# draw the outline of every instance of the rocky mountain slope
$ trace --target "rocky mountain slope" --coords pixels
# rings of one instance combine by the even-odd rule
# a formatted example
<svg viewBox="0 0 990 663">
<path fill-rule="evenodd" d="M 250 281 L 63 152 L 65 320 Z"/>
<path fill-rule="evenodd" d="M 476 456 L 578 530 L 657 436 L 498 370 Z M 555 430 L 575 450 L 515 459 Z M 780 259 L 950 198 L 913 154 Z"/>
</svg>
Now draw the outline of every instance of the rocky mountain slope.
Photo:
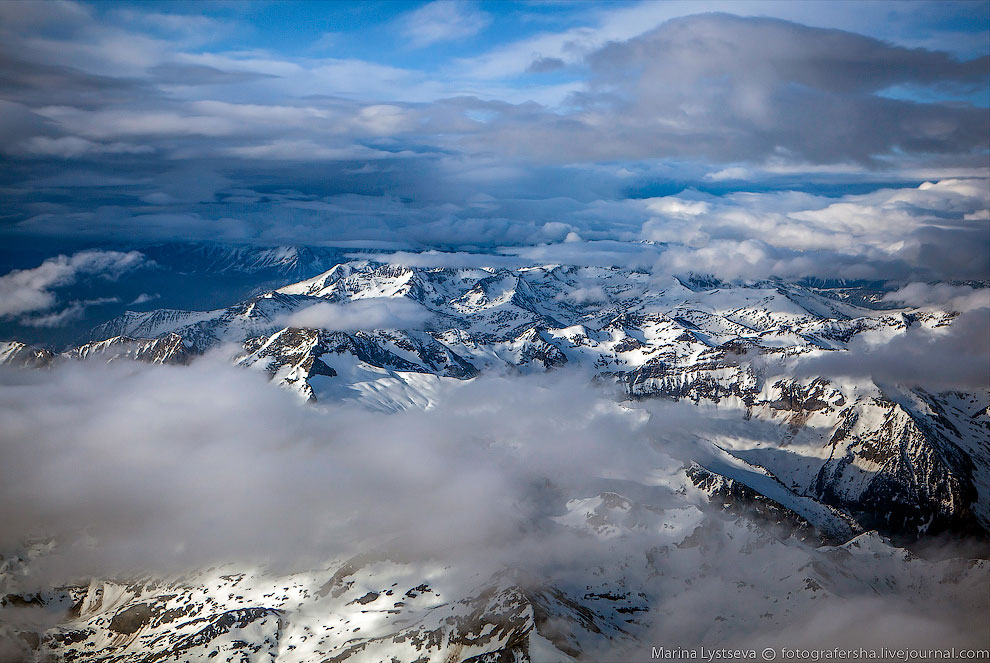
<svg viewBox="0 0 990 663">
<path fill-rule="evenodd" d="M 851 597 L 889 598 L 909 587 L 917 589 L 917 610 L 927 601 L 972 602 L 971 590 L 990 581 L 990 567 L 985 560 L 926 560 L 894 547 L 875 533 L 864 533 L 840 545 L 810 547 L 797 536 L 789 537 L 770 521 L 716 512 L 687 496 L 681 509 L 667 510 L 640 504 L 612 492 L 570 502 L 557 526 L 600 541 L 635 539 L 646 554 L 623 556 L 607 567 L 589 567 L 577 579 L 572 572 L 536 579 L 509 569 L 469 574 L 435 562 L 408 559 L 396 551 L 378 551 L 330 563 L 324 568 L 286 575 L 255 568 L 218 568 L 169 580 L 146 577 L 102 579 L 42 592 L 17 591 L 35 557 L 43 557 L 50 544 L 37 544 L 24 559 L 4 561 L 2 610 L 66 611 L 67 618 L 39 634 L 25 627 L 8 627 L 5 635 L 19 642 L 24 660 L 144 662 L 271 661 L 298 663 L 360 661 L 566 662 L 576 660 L 651 661 L 651 625 L 670 624 L 660 632 L 667 642 L 732 642 L 742 632 L 783 632 L 798 628 L 805 616 L 843 605 Z M 713 612 L 689 617 L 683 612 L 700 601 L 719 606 Z M 718 602 L 704 595 L 718 586 Z M 743 563 L 720 566 L 722 558 Z"/>
</svg>

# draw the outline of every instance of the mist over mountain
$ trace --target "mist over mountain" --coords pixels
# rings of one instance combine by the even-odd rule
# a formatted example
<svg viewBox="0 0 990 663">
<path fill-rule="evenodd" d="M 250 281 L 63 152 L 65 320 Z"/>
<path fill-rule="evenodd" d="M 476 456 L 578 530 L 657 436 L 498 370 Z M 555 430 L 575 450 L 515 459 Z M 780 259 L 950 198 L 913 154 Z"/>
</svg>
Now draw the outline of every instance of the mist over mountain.
<svg viewBox="0 0 990 663">
<path fill-rule="evenodd" d="M 982 2 L 625 2 L 107 3 L 54 1 L 0 4 L 0 607 L 0 662 L 80 662 L 481 663 L 624 662 L 733 650 L 740 661 L 854 650 L 846 659 L 891 660 L 990 648 L 990 50 L 990 11 Z"/>
</svg>

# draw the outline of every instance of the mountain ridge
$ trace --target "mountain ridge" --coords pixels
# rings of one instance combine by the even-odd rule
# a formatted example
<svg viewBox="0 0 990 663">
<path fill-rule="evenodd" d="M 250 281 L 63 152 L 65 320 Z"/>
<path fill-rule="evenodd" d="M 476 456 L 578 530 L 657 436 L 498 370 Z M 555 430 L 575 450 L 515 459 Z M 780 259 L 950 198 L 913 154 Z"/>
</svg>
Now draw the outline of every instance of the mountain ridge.
<svg viewBox="0 0 990 663">
<path fill-rule="evenodd" d="M 58 355 L 11 345 L 0 357 L 6 362 L 39 365 L 61 358 L 131 358 L 158 363 L 183 363 L 222 344 L 240 345 L 234 364 L 266 373 L 272 381 L 312 402 L 345 399 L 388 410 L 427 406 L 450 384 L 493 372 L 537 373 L 568 367 L 597 382 L 616 385 L 625 398 L 680 400 L 738 410 L 741 418 L 771 422 L 781 433 L 765 448 L 728 450 L 741 461 L 771 470 L 790 486 L 795 506 L 806 498 L 842 512 L 853 521 L 906 541 L 945 530 L 985 537 L 990 526 L 988 474 L 967 450 L 978 450 L 990 424 L 977 417 L 972 426 L 946 428 L 945 416 L 932 414 L 952 407 L 937 395 L 927 395 L 927 412 L 907 410 L 869 380 L 839 385 L 821 377 L 795 378 L 787 373 L 801 357 L 844 351 L 857 336 L 897 334 L 917 325 L 936 327 L 951 323 L 953 313 L 934 309 L 871 309 L 826 296 L 812 287 L 775 281 L 731 284 L 716 280 L 679 277 L 664 280 L 636 270 L 560 265 L 525 267 L 421 268 L 360 260 L 337 264 L 321 274 L 213 311 L 158 310 L 127 313 L 94 329 L 94 341 Z M 291 327 L 293 315 L 323 302 L 341 306 L 409 301 L 426 313 L 413 328 L 326 330 Z M 990 392 L 966 395 L 975 404 L 990 405 Z M 895 504 L 897 513 L 878 519 L 873 514 Z M 743 484 L 756 473 L 732 477 Z"/>
</svg>

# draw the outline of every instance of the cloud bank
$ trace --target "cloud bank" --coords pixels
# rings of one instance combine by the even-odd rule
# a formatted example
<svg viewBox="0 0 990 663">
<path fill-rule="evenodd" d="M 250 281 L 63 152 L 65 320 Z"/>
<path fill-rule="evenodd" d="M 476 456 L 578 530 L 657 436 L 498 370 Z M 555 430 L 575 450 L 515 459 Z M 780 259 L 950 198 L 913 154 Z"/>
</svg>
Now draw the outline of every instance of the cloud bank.
<svg viewBox="0 0 990 663">
<path fill-rule="evenodd" d="M 333 331 L 348 331 L 382 329 L 415 329 L 423 327 L 431 313 L 416 301 L 402 298 L 373 298 L 352 301 L 344 304 L 318 303 L 296 312 L 283 321 L 287 326 L 322 329 Z"/>
<path fill-rule="evenodd" d="M 583 587 L 596 569 L 622 564 L 625 580 L 649 597 L 651 611 L 638 615 L 645 640 L 692 646 L 705 642 L 834 643 L 841 632 L 852 642 L 878 646 L 899 633 L 921 644 L 980 642 L 986 631 L 973 621 L 987 603 L 983 589 L 950 583 L 922 593 L 858 591 L 855 579 L 846 594 L 792 607 L 787 633 L 762 628 L 758 614 L 782 609 L 772 589 L 786 570 L 798 574 L 819 552 L 795 540 L 781 541 L 707 509 L 704 498 L 681 489 L 685 462 L 712 454 L 706 439 L 730 423 L 724 416 L 684 404 L 650 403 L 628 410 L 567 372 L 531 379 L 483 378 L 452 391 L 431 410 L 385 414 L 343 406 L 306 407 L 258 377 L 207 357 L 184 368 L 128 364 L 67 364 L 48 372 L 0 372 L 0 443 L 5 461 L 0 468 L 0 550 L 17 550 L 25 538 L 56 537 L 54 553 L 34 560 L 30 580 L 41 588 L 96 577 L 176 574 L 217 564 L 260 564 L 272 572 L 311 569 L 372 550 L 445 564 L 450 578 L 474 583 L 507 566 L 527 575 Z M 668 524 L 698 518 L 701 526 L 689 545 L 669 545 L 648 564 L 644 555 L 678 531 L 620 528 L 616 536 L 599 537 L 566 525 L 567 499 L 592 497 L 611 489 L 660 511 Z M 848 572 L 904 589 L 906 571 L 898 557 L 868 555 L 849 562 Z M 851 612 L 885 616 L 875 631 L 846 630 Z M 623 660 L 639 660 L 644 650 L 609 652 Z M 725 601 L 727 587 L 744 588 L 732 602 Z M 739 616 L 723 626 L 715 615 Z"/>
<path fill-rule="evenodd" d="M 659 268 L 678 272 L 689 268 L 726 278 L 757 278 L 773 275 L 787 277 L 817 276 L 856 279 L 985 279 L 990 258 L 990 227 L 985 220 L 990 211 L 990 187 L 985 179 L 926 182 L 917 188 L 883 189 L 867 194 L 830 198 L 797 193 L 740 193 L 717 197 L 706 195 L 682 195 L 654 200 L 647 207 L 655 215 L 642 226 L 644 239 L 680 244 L 660 257 Z"/>
<path fill-rule="evenodd" d="M 679 270 L 688 265 L 734 277 L 823 276 L 912 279 L 982 278 L 986 269 L 987 168 L 986 48 L 961 48 L 965 34 L 921 44 L 902 26 L 894 39 L 854 32 L 851 14 L 759 5 L 745 8 L 790 19 L 710 13 L 682 16 L 683 8 L 646 4 L 567 15 L 580 27 L 526 28 L 548 24 L 537 8 L 516 26 L 528 37 L 509 39 L 507 17 L 469 3 L 429 3 L 389 18 L 365 31 L 386 46 L 375 61 L 342 32 L 315 51 L 248 47 L 243 15 L 110 10 L 65 1 L 42 12 L 23 2 L 5 6 L 0 24 L 0 150 L 11 167 L 0 184 L 12 210 L 0 223 L 0 234 L 49 242 L 138 244 L 178 238 L 264 244 L 347 243 L 368 248 L 484 250 L 552 245 L 571 240 L 653 241 L 675 244 L 660 266 Z M 980 24 L 976 5 L 915 6 L 925 17 L 942 10 Z M 897 4 L 886 9 L 892 27 L 909 20 Z M 431 46 L 456 45 L 464 54 L 444 57 Z M 510 43 L 485 41 L 492 30 Z"/>
<path fill-rule="evenodd" d="M 848 351 L 821 355 L 798 362 L 798 374 L 803 375 L 869 378 L 880 384 L 903 384 L 937 390 L 985 390 L 990 384 L 990 307 L 980 307 L 962 313 L 947 326 L 930 329 L 919 325 L 910 327 L 903 333 L 888 339 L 873 339 L 867 333 L 850 342 Z"/>
<path fill-rule="evenodd" d="M 17 315 L 49 309 L 56 305 L 57 297 L 54 291 L 58 288 L 71 285 L 81 278 L 91 276 L 114 279 L 144 263 L 144 256 L 136 251 L 126 252 L 93 250 L 76 253 L 71 256 L 62 255 L 46 260 L 36 268 L 11 271 L 0 277 L 0 317 Z M 57 322 L 59 316 L 68 316 L 71 308 L 45 319 L 53 323 Z M 74 302 L 77 309 L 100 302 Z M 36 324 L 48 325 L 35 320 Z"/>
</svg>

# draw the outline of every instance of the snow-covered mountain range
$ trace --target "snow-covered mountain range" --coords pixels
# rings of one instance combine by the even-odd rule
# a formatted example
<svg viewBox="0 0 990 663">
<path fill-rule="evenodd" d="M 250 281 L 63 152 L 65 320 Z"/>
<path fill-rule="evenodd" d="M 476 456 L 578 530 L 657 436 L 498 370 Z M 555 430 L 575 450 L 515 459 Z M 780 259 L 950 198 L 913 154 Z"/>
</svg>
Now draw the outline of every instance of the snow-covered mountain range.
<svg viewBox="0 0 990 663">
<path fill-rule="evenodd" d="M 643 630 L 674 608 L 668 598 L 709 577 L 733 583 L 739 604 L 778 603 L 770 617 L 733 609 L 731 600 L 699 634 L 713 636 L 768 620 L 784 626 L 821 600 L 867 589 L 881 596 L 912 584 L 939 584 L 949 595 L 988 578 L 987 562 L 923 560 L 900 548 L 941 535 L 986 542 L 990 519 L 990 390 L 950 391 L 815 373 L 816 359 L 849 352 L 856 343 L 889 339 L 913 330 L 946 328 L 956 314 L 940 308 L 897 307 L 872 289 L 848 284 L 798 284 L 775 280 L 731 284 L 709 278 L 665 277 L 629 269 L 551 265 L 517 269 L 412 267 L 361 260 L 336 264 L 326 272 L 220 309 L 131 311 L 95 328 L 92 341 L 59 354 L 15 342 L 0 343 L 0 364 L 37 367 L 79 359 L 185 364 L 208 352 L 226 351 L 232 362 L 319 406 L 344 401 L 383 411 L 429 408 L 479 376 L 561 372 L 609 390 L 630 409 L 655 398 L 693 404 L 713 422 L 695 456 L 671 469 L 677 502 L 660 507 L 621 488 L 565 497 L 552 525 L 601 539 L 624 537 L 642 541 L 640 554 L 583 577 L 522 577 L 508 569 L 454 583 L 449 570 L 385 550 L 301 574 L 275 576 L 256 570 L 213 570 L 179 580 L 100 581 L 26 596 L 13 591 L 28 562 L 6 560 L 7 601 L 71 606 L 70 620 L 29 642 L 66 660 L 491 661 L 549 661 L 618 650 L 642 659 Z M 746 579 L 704 565 L 706 550 L 726 547 L 748 557 L 770 548 L 779 566 L 757 569 Z M 665 567 L 698 570 L 668 577 Z M 770 583 L 776 587 L 772 596 L 754 596 Z M 30 554 L 43 556 L 46 544 L 38 543 Z"/>
<path fill-rule="evenodd" d="M 588 379 L 616 384 L 628 399 L 655 397 L 691 401 L 775 424 L 776 437 L 755 448 L 726 439 L 717 443 L 742 469 L 724 469 L 736 480 L 789 506 L 824 531 L 844 538 L 863 527 L 910 538 L 943 531 L 984 532 L 990 525 L 990 465 L 987 458 L 990 393 L 936 393 L 860 380 L 831 381 L 823 376 L 793 377 L 802 357 L 842 351 L 857 336 L 890 337 L 914 326 L 936 327 L 951 324 L 952 313 L 935 309 L 871 309 L 850 304 L 847 289 L 822 289 L 772 281 L 740 285 L 700 279 L 656 278 L 647 273 L 612 268 L 552 266 L 518 269 L 411 268 L 365 261 L 342 263 L 319 275 L 212 312 L 161 310 L 127 313 L 94 329 L 94 341 L 62 353 L 61 357 L 118 359 L 124 357 L 159 363 L 181 363 L 224 344 L 237 344 L 236 364 L 267 373 L 275 383 L 313 402 L 345 399 L 388 410 L 429 406 L 439 393 L 485 372 L 539 372 L 565 368 L 585 372 Z M 0 351 L 4 362 L 37 365 L 56 359 L 52 353 L 9 342 Z M 324 328 L 304 328 L 293 322 L 315 312 Z M 375 323 L 410 324 L 412 328 L 375 328 Z M 848 520 L 830 515 L 838 509 Z"/>
</svg>

